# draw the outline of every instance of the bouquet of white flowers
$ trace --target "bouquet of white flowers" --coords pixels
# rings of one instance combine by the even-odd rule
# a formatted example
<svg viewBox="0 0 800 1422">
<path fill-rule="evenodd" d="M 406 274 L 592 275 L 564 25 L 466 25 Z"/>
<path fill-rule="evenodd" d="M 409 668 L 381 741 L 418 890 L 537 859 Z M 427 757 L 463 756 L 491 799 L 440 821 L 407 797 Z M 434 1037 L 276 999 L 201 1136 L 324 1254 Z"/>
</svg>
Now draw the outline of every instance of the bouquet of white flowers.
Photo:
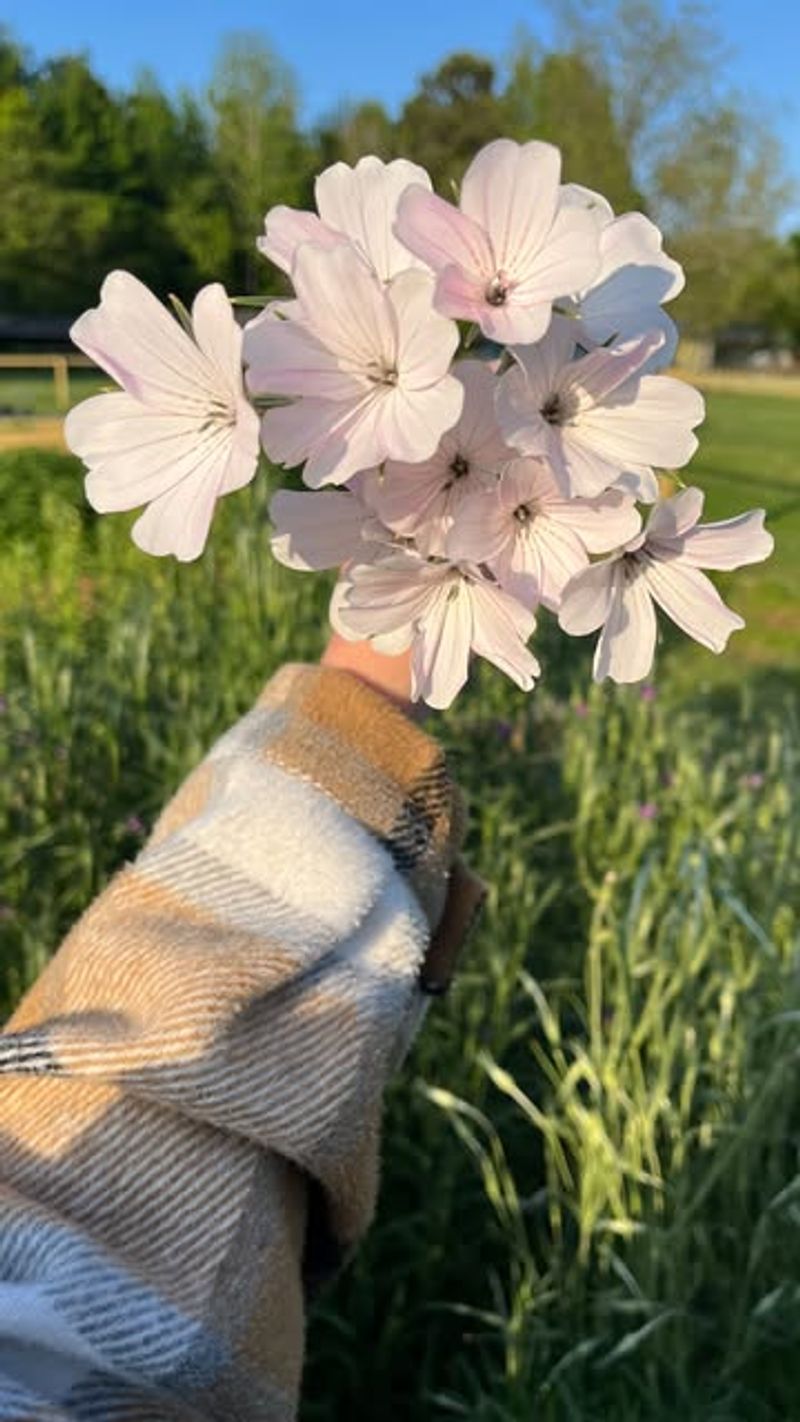
<svg viewBox="0 0 800 1422">
<path fill-rule="evenodd" d="M 721 523 L 701 525 L 703 493 L 693 486 L 662 498 L 655 470 L 679 470 L 694 454 L 704 401 L 688 384 L 660 372 L 673 358 L 678 333 L 661 306 L 682 291 L 683 270 L 664 253 L 659 229 L 640 213 L 616 216 L 602 195 L 560 181 L 560 152 L 549 144 L 499 139 L 478 152 L 463 179 L 458 207 L 434 194 L 426 171 L 403 159 L 386 164 L 374 157 L 329 168 L 316 181 L 318 215 L 277 206 L 268 213 L 258 247 L 291 278 L 294 298 L 270 302 L 241 330 L 222 286 L 204 287 L 189 313 L 177 302 L 174 318 L 133 275 L 114 271 L 103 284 L 100 305 L 74 323 L 72 339 L 123 388 L 86 400 L 67 416 L 66 442 L 88 464 L 87 497 L 99 512 L 148 506 L 133 527 L 133 540 L 148 553 L 194 560 L 204 548 L 216 500 L 254 479 L 261 445 L 273 463 L 302 470 L 309 492 L 279 491 L 272 500 L 273 552 L 284 563 L 301 570 L 342 569 L 331 603 L 331 622 L 345 638 L 370 639 L 379 651 L 411 650 L 413 697 L 447 707 L 466 681 L 471 653 L 485 657 L 530 691 L 540 668 L 528 645 L 540 605 L 555 615 L 567 635 L 599 632 L 594 677 L 636 682 L 650 671 L 656 639 L 655 604 L 694 639 L 718 653 L 743 620 L 727 608 L 702 569 L 730 569 L 766 558 L 773 547 L 760 509 Z M 653 506 L 643 527 L 640 505 Z"/>
</svg>

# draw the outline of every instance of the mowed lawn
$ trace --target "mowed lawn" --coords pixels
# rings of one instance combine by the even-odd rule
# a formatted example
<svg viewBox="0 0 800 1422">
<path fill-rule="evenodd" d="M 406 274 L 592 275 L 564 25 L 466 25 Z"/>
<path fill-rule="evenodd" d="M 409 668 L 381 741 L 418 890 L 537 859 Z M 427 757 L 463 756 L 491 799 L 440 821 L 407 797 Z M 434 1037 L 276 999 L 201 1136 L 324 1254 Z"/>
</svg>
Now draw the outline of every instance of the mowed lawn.
<svg viewBox="0 0 800 1422">
<path fill-rule="evenodd" d="M 684 478 L 706 490 L 706 518 L 727 518 L 754 506 L 767 510 L 767 525 L 775 537 L 775 550 L 769 561 L 717 579 L 731 605 L 747 620 L 747 629 L 733 635 L 725 657 L 717 659 L 699 649 L 684 656 L 692 674 L 711 680 L 727 678 L 736 670 L 753 670 L 770 666 L 797 671 L 800 666 L 800 398 L 780 395 L 714 392 L 707 395 L 707 419 L 699 431 L 700 447 Z"/>
</svg>

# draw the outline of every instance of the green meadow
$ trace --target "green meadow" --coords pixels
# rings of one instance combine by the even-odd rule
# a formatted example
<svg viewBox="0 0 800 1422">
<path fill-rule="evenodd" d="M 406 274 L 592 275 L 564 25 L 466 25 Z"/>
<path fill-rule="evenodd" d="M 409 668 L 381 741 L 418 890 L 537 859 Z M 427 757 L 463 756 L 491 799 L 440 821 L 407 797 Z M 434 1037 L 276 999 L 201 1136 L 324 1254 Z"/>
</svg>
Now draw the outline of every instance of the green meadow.
<svg viewBox="0 0 800 1422">
<path fill-rule="evenodd" d="M 302 1422 L 445 1419 L 509 1422 L 791 1422 L 800 1417 L 800 1034 L 797 691 L 800 653 L 797 569 L 800 564 L 800 401 L 779 395 L 714 393 L 691 475 L 705 488 L 710 518 L 763 505 L 777 545 L 771 562 L 722 579 L 723 592 L 749 622 L 720 659 L 666 632 L 650 689 L 590 686 L 591 639 L 566 643 L 543 615 L 537 641 L 547 676 L 528 699 L 486 666 L 453 710 L 429 724 L 443 740 L 472 807 L 468 857 L 491 886 L 487 910 L 447 1002 L 435 1005 L 387 1104 L 380 1213 L 362 1252 L 313 1306 Z M 325 639 L 326 585 L 273 564 L 268 551 L 268 477 L 222 503 L 206 556 L 192 567 L 146 559 L 129 542 L 127 517 L 97 519 L 83 502 L 79 465 L 65 454 L 22 450 L 0 454 L 0 1005 L 7 1012 L 84 906 L 140 844 L 165 798 L 281 661 L 317 657 Z"/>
</svg>

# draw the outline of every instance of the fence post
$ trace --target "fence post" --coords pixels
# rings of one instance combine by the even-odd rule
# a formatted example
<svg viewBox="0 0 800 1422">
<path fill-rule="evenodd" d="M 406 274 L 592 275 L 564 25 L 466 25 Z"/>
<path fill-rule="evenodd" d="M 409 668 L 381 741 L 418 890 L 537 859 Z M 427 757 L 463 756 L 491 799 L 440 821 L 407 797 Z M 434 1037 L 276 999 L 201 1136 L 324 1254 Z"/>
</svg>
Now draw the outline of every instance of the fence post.
<svg viewBox="0 0 800 1422">
<path fill-rule="evenodd" d="M 65 355 L 55 355 L 53 359 L 53 367 L 56 405 L 59 410 L 66 411 L 69 407 L 69 369 L 68 360 Z"/>
</svg>

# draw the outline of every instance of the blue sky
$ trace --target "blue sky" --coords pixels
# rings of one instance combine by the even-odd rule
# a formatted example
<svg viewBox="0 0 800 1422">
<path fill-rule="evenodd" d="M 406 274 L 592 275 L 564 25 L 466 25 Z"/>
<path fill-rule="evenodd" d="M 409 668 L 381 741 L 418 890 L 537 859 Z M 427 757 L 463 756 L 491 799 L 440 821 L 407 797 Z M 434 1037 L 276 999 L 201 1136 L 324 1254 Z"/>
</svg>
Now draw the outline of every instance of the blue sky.
<svg viewBox="0 0 800 1422">
<path fill-rule="evenodd" d="M 127 86 L 144 65 L 152 69 L 167 88 L 201 88 L 207 80 L 220 37 L 232 29 L 259 29 L 289 63 L 298 77 L 306 120 L 318 118 L 342 100 L 376 96 L 394 109 L 412 89 L 418 76 L 455 48 L 470 48 L 502 59 L 517 26 L 523 23 L 546 40 L 551 31 L 547 8 L 533 0 L 406 0 L 378 6 L 371 0 L 182 0 L 135 0 L 134 4 L 115 5 L 109 0 L 4 0 L 0 20 L 40 58 L 68 50 L 87 51 L 98 73 L 112 85 Z M 793 0 L 717 0 L 717 25 L 731 48 L 731 80 L 772 117 L 782 137 L 798 189 L 792 220 L 800 225 L 800 6 Z"/>
</svg>

